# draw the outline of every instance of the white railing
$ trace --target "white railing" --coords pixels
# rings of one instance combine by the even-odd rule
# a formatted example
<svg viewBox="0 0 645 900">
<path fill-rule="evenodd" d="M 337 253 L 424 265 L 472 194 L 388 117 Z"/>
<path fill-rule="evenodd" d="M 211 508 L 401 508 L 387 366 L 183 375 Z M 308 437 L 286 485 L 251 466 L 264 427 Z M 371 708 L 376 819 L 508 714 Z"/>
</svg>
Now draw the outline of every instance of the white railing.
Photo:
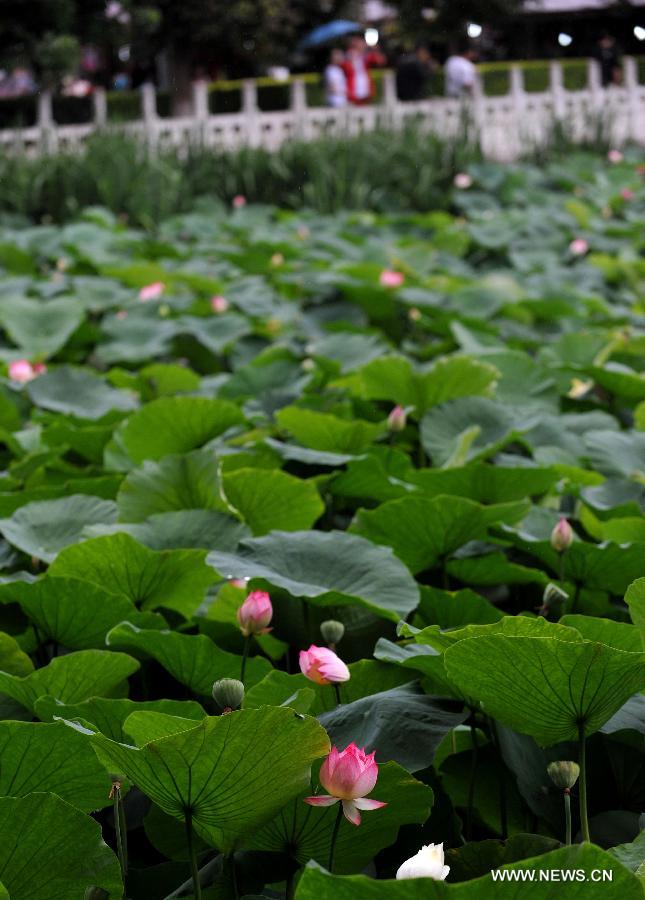
<svg viewBox="0 0 645 900">
<path fill-rule="evenodd" d="M 150 83 L 141 87 L 141 119 L 121 124 L 108 123 L 107 96 L 101 89 L 93 94 L 93 120 L 87 124 L 63 125 L 54 121 L 51 93 L 43 92 L 38 97 L 37 125 L 21 129 L 0 130 L 0 147 L 8 152 L 31 155 L 60 151 L 78 151 L 93 132 L 106 127 L 140 137 L 154 147 L 183 149 L 195 143 L 222 149 L 233 149 L 243 146 L 262 147 L 272 151 L 289 139 L 311 140 L 324 135 L 351 135 L 381 127 L 400 128 L 412 120 L 425 130 L 447 136 L 460 134 L 464 119 L 464 106 L 478 134 L 485 154 L 491 159 L 514 160 L 524 149 L 545 140 L 556 121 L 563 122 L 574 136 L 582 138 L 604 123 L 605 132 L 619 145 L 629 140 L 645 146 L 645 85 L 639 84 L 636 59 L 623 59 L 623 85 L 602 89 L 597 62 L 589 59 L 586 89 L 572 92 L 565 89 L 562 66 L 556 60 L 550 64 L 550 85 L 544 92 L 525 92 L 523 68 L 510 65 L 510 91 L 504 96 L 487 97 L 479 81 L 469 101 L 433 97 L 423 101 L 403 103 L 397 100 L 393 72 L 383 72 L 382 101 L 377 105 L 339 109 L 308 106 L 304 80 L 292 80 L 289 109 L 277 112 L 262 112 L 258 106 L 257 85 L 252 79 L 243 83 L 241 112 L 233 114 L 210 114 L 207 82 L 196 82 L 193 86 L 192 115 L 164 119 L 158 115 L 155 88 Z"/>
</svg>

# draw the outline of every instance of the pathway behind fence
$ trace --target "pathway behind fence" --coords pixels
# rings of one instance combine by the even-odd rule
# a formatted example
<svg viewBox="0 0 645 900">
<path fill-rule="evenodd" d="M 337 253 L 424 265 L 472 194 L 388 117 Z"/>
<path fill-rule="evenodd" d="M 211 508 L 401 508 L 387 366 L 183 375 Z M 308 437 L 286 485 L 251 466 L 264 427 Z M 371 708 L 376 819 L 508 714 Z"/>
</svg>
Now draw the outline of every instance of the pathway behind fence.
<svg viewBox="0 0 645 900">
<path fill-rule="evenodd" d="M 548 91 L 525 92 L 523 68 L 510 66 L 509 92 L 504 96 L 486 97 L 479 81 L 469 101 L 433 97 L 419 102 L 403 103 L 397 100 L 393 72 L 384 72 L 381 101 L 378 105 L 340 109 L 307 106 L 305 81 L 296 78 L 290 85 L 290 105 L 286 111 L 264 112 L 259 109 L 256 81 L 248 80 L 243 83 L 241 111 L 233 114 L 211 114 L 207 82 L 196 82 L 193 86 L 192 115 L 172 118 L 158 117 L 155 87 L 148 83 L 141 88 L 141 119 L 121 124 L 108 123 L 106 93 L 99 88 L 93 95 L 93 121 L 87 124 L 61 125 L 54 120 L 51 94 L 45 91 L 39 95 L 37 124 L 32 128 L 0 130 L 0 145 L 6 152 L 31 155 L 80 150 L 91 133 L 107 128 L 140 137 L 154 147 L 182 149 L 196 143 L 229 151 L 244 146 L 274 149 L 291 139 L 313 140 L 325 135 L 353 135 L 380 127 L 400 129 L 412 121 L 429 132 L 458 137 L 466 114 L 479 137 L 488 158 L 509 161 L 517 158 L 522 152 L 547 140 L 555 124 L 561 122 L 574 139 L 593 139 L 600 131 L 618 145 L 630 140 L 645 146 L 645 85 L 639 84 L 637 60 L 628 57 L 623 60 L 623 85 L 602 88 L 598 64 L 593 59 L 588 62 L 586 89 L 569 92 L 564 85 L 563 68 L 557 60 L 551 63 Z"/>
</svg>

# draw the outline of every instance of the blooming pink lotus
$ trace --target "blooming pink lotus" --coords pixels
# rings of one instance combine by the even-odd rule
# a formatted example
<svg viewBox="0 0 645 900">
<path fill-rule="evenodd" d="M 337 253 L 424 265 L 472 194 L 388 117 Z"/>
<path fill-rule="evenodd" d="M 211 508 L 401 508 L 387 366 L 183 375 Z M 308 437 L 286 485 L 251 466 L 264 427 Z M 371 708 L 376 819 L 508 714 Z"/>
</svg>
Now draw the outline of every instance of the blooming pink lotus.
<svg viewBox="0 0 645 900">
<path fill-rule="evenodd" d="M 456 174 L 454 178 L 453 183 L 455 187 L 461 190 L 465 190 L 470 188 L 473 184 L 473 180 L 471 176 L 466 173 L 461 172 Z"/>
<path fill-rule="evenodd" d="M 154 282 L 141 288 L 139 292 L 139 300 L 145 302 L 159 298 L 163 293 L 166 285 L 162 282 Z"/>
<path fill-rule="evenodd" d="M 321 685 L 334 684 L 350 680 L 350 673 L 345 663 L 332 650 L 312 644 L 308 650 L 299 652 L 299 661 L 301 672 L 310 680 Z"/>
<path fill-rule="evenodd" d="M 584 255 L 588 252 L 589 248 L 587 241 L 583 238 L 576 238 L 570 242 L 569 247 L 570 253 L 576 256 L 580 256 Z"/>
<path fill-rule="evenodd" d="M 242 633 L 247 637 L 268 632 L 268 626 L 272 618 L 273 610 L 269 594 L 259 590 L 250 592 L 237 612 L 237 617 Z"/>
<path fill-rule="evenodd" d="M 624 157 L 621 151 L 617 149 L 610 149 L 607 154 L 607 158 L 610 163 L 615 164 L 622 162 Z"/>
<path fill-rule="evenodd" d="M 210 304 L 211 308 L 214 313 L 219 314 L 223 313 L 227 311 L 229 307 L 229 301 L 225 297 L 218 295 L 211 297 Z"/>
<path fill-rule="evenodd" d="M 375 753 L 367 754 L 352 742 L 347 748 L 341 751 L 334 747 L 321 766 L 319 778 L 322 786 L 330 793 L 305 798 L 305 802 L 314 806 L 330 806 L 340 801 L 343 808 L 343 813 L 349 822 L 358 826 L 361 822 L 360 810 L 373 810 L 386 806 L 386 803 L 368 798 L 364 796 L 372 791 L 376 783 L 378 775 L 378 766 L 375 761 Z"/>
<path fill-rule="evenodd" d="M 235 209 L 239 209 L 245 207 L 247 202 L 245 195 L 238 194 L 233 197 L 232 204 Z"/>
<path fill-rule="evenodd" d="M 550 538 L 550 542 L 553 549 L 561 553 L 565 551 L 570 547 L 573 540 L 573 531 L 569 523 L 566 518 L 562 517 L 552 531 Z"/>
<path fill-rule="evenodd" d="M 9 377 L 14 381 L 23 384 L 32 380 L 46 371 L 46 366 L 41 363 L 31 364 L 26 358 L 10 362 L 8 369 Z"/>
<path fill-rule="evenodd" d="M 400 405 L 396 405 L 389 414 L 387 421 L 389 430 L 393 432 L 401 432 L 406 426 L 407 418 L 405 409 Z"/>
<path fill-rule="evenodd" d="M 396 270 L 384 269 L 381 273 L 379 279 L 380 285 L 384 287 L 398 287 L 402 285 L 405 279 L 404 274 Z"/>
</svg>

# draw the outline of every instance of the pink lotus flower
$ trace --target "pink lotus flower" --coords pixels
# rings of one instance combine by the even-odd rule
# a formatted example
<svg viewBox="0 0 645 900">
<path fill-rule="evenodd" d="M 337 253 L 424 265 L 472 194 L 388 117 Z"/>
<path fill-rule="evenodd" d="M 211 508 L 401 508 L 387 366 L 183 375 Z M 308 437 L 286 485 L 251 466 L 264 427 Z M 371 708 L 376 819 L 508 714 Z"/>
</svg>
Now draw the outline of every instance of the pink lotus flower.
<svg viewBox="0 0 645 900">
<path fill-rule="evenodd" d="M 589 248 L 587 241 L 583 238 L 575 238 L 569 245 L 569 249 L 570 253 L 576 256 L 580 256 L 584 255 L 588 252 Z"/>
<path fill-rule="evenodd" d="M 251 635 L 263 634 L 270 630 L 268 626 L 272 618 L 273 610 L 269 594 L 263 591 L 251 591 L 237 612 L 237 617 L 242 633 L 247 637 Z"/>
<path fill-rule="evenodd" d="M 471 187 L 473 183 L 473 179 L 469 174 L 465 173 L 457 173 L 454 178 L 453 183 L 455 187 L 461 190 L 465 190 Z"/>
<path fill-rule="evenodd" d="M 623 200 L 628 201 L 632 200 L 634 196 L 634 192 L 629 188 L 625 188 L 621 190 L 620 195 Z"/>
<path fill-rule="evenodd" d="M 343 813 L 349 822 L 358 826 L 361 822 L 360 810 L 372 810 L 384 807 L 386 803 L 365 797 L 375 786 L 378 775 L 378 766 L 375 761 L 375 753 L 366 754 L 364 749 L 360 749 L 352 742 L 345 750 L 340 751 L 334 746 L 322 765 L 319 774 L 321 785 L 330 793 L 305 798 L 305 802 L 314 806 L 330 806 L 340 801 L 343 808 Z"/>
<path fill-rule="evenodd" d="M 22 384 L 27 383 L 46 371 L 46 366 L 40 362 L 33 365 L 26 359 L 22 359 L 11 362 L 8 367 L 9 377 L 14 381 Z"/>
<path fill-rule="evenodd" d="M 217 314 L 223 313 L 227 311 L 229 307 L 229 301 L 225 297 L 218 295 L 211 297 L 210 303 L 212 311 Z"/>
<path fill-rule="evenodd" d="M 401 432 L 406 426 L 407 418 L 405 410 L 401 405 L 396 405 L 389 414 L 387 419 L 388 427 L 391 432 Z"/>
<path fill-rule="evenodd" d="M 381 286 L 386 287 L 398 287 L 402 285 L 405 279 L 403 273 L 393 270 L 386 269 L 381 272 L 379 279 Z"/>
<path fill-rule="evenodd" d="M 310 680 L 321 685 L 333 684 L 348 681 L 351 675 L 345 663 L 330 649 L 316 646 L 312 644 L 308 650 L 299 652 L 299 661 L 301 672 Z"/>
<path fill-rule="evenodd" d="M 621 151 L 617 149 L 610 149 L 607 155 L 607 158 L 610 163 L 615 164 L 619 163 L 623 161 L 623 155 Z"/>
<path fill-rule="evenodd" d="M 573 540 L 573 531 L 569 523 L 566 518 L 562 517 L 552 531 L 550 538 L 550 542 L 553 549 L 561 553 L 565 551 L 570 547 Z"/>
<path fill-rule="evenodd" d="M 245 195 L 238 194 L 233 197 L 232 204 L 235 209 L 239 209 L 244 207 L 247 202 Z"/>
<path fill-rule="evenodd" d="M 166 285 L 162 282 L 155 282 L 141 288 L 138 295 L 141 302 L 145 302 L 159 298 L 163 293 Z"/>
</svg>

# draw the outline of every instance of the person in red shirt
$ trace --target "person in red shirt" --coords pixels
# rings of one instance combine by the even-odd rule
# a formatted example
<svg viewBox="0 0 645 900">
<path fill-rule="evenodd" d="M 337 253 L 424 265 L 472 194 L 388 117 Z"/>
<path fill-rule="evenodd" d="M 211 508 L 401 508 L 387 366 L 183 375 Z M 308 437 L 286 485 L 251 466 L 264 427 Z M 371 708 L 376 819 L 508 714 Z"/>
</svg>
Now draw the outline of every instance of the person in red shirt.
<svg viewBox="0 0 645 900">
<path fill-rule="evenodd" d="M 354 105 L 364 105 L 370 102 L 374 95 L 374 83 L 369 69 L 386 65 L 386 59 L 376 48 L 367 52 L 365 42 L 362 36 L 354 36 L 350 40 L 342 66 L 347 80 L 347 100 Z"/>
</svg>

